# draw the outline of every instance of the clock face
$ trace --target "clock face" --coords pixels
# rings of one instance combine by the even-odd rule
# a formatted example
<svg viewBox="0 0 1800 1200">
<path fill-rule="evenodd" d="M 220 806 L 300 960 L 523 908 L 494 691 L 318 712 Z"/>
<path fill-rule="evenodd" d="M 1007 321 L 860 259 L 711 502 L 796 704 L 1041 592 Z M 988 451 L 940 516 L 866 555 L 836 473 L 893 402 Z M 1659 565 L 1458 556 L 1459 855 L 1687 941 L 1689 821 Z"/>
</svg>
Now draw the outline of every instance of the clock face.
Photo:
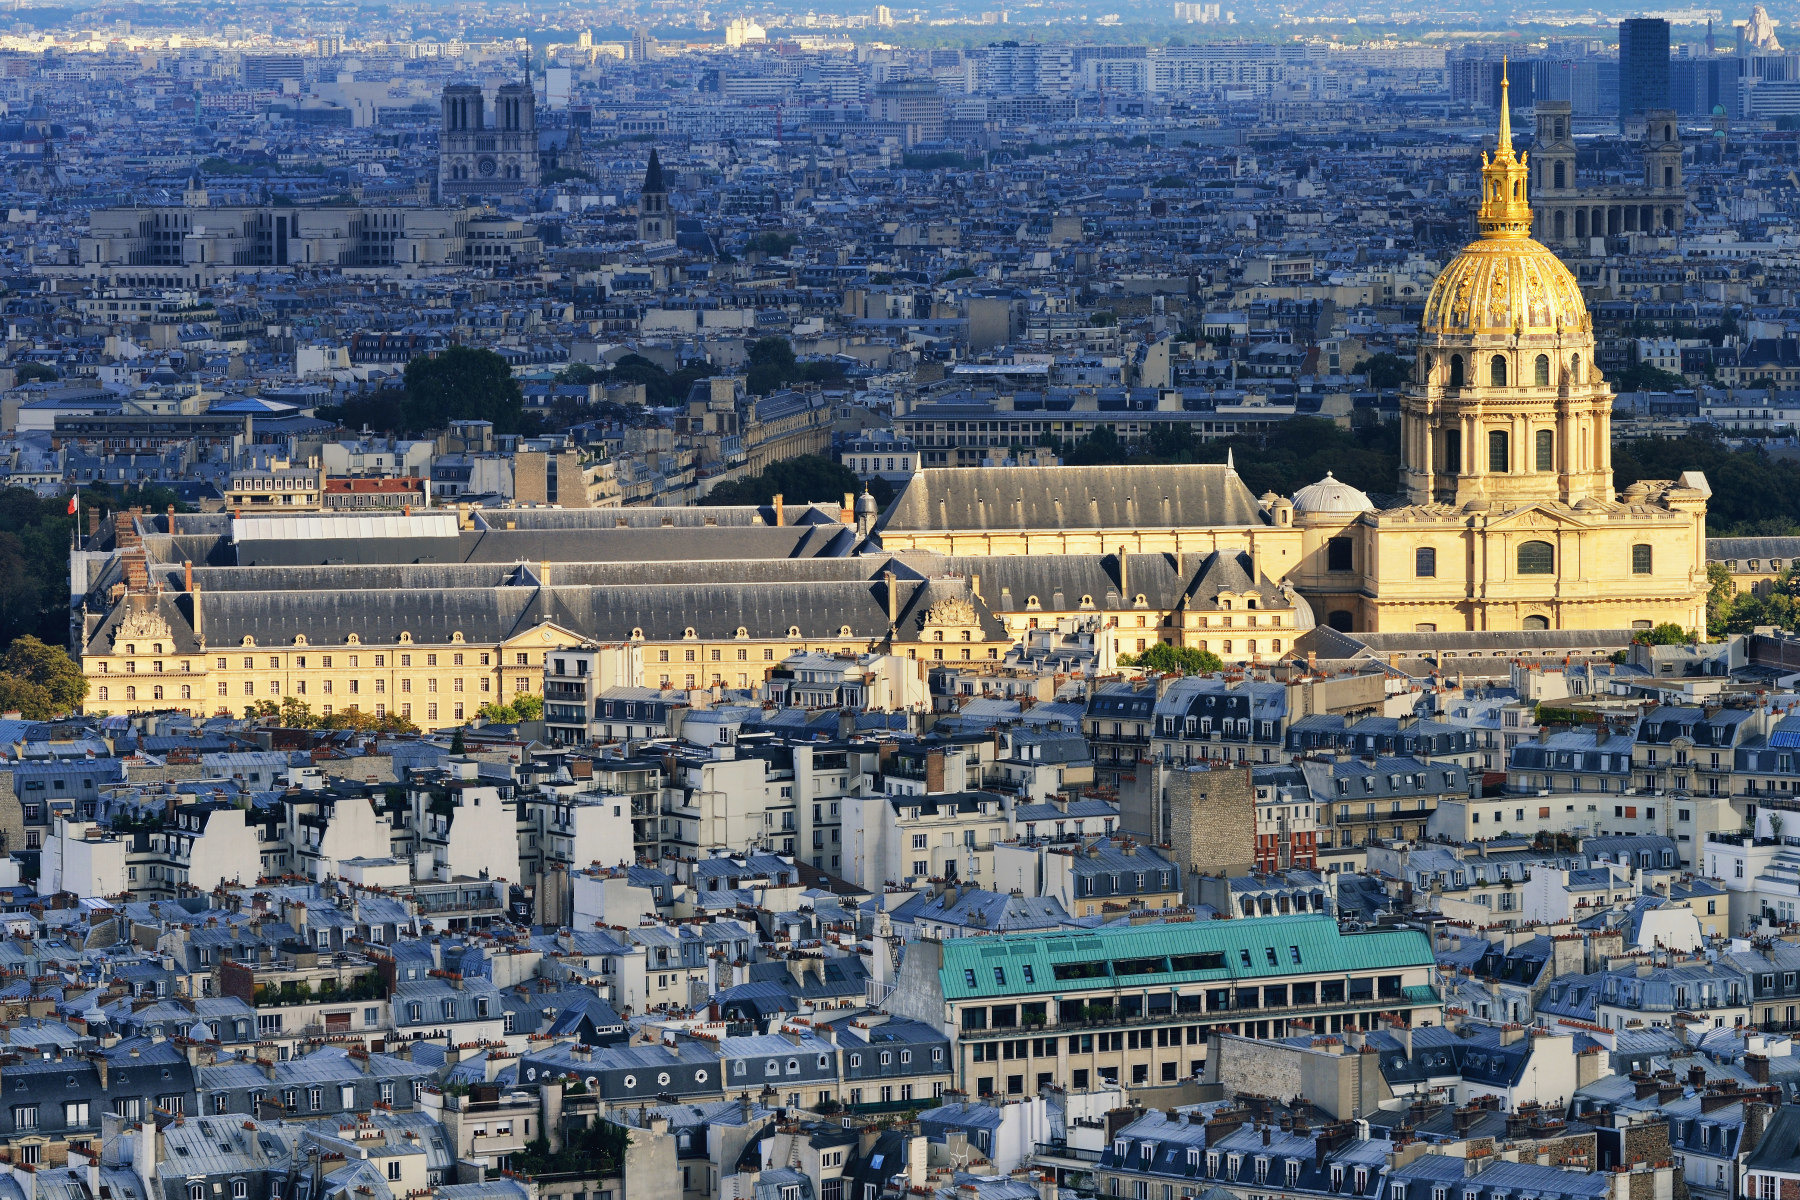
<svg viewBox="0 0 1800 1200">
<path fill-rule="evenodd" d="M 478 173 L 484 177 L 491 177 L 496 174 L 497 166 L 496 161 L 492 158 L 488 157 L 484 157 L 478 161 Z"/>
</svg>

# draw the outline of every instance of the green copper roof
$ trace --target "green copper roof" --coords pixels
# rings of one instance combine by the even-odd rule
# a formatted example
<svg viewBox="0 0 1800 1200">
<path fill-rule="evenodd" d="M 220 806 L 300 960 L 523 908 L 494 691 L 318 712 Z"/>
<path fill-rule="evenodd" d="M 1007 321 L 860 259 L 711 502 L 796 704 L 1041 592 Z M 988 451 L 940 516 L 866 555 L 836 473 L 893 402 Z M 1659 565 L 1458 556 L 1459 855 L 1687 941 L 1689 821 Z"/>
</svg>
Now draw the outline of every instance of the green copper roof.
<svg viewBox="0 0 1800 1200">
<path fill-rule="evenodd" d="M 1428 967 L 1434 962 L 1426 935 L 1419 930 L 1399 929 L 1343 934 L 1332 916 L 1310 915 L 1157 924 L 1076 932 L 949 939 L 944 942 L 940 982 L 947 1001 L 1199 983 L 1217 983 L 1374 970 Z"/>
</svg>

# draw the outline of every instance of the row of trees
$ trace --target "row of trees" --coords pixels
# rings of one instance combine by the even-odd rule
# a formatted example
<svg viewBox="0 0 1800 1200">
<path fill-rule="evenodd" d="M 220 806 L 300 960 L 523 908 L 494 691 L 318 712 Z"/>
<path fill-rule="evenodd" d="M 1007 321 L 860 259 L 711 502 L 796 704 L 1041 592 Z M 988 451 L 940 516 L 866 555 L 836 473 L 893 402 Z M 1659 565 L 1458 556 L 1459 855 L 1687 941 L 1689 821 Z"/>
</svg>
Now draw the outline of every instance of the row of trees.
<svg viewBox="0 0 1800 1200">
<path fill-rule="evenodd" d="M 1397 485 L 1399 466 L 1399 432 L 1396 423 L 1360 422 L 1349 429 L 1323 418 L 1298 417 L 1281 423 L 1264 436 L 1243 435 L 1208 441 L 1196 435 L 1188 423 L 1160 425 L 1138 442 L 1127 445 L 1110 424 L 1081 439 L 1065 440 L 1048 435 L 1043 442 L 1071 465 L 1105 465 L 1129 463 L 1222 463 L 1232 454 L 1240 476 L 1256 495 L 1270 490 L 1287 495 L 1331 471 L 1338 478 L 1370 492 L 1392 492 Z"/>
<path fill-rule="evenodd" d="M 1210 651 L 1191 647 L 1177 647 L 1159 641 L 1140 654 L 1118 654 L 1117 661 L 1120 666 L 1137 667 L 1166 674 L 1194 675 L 1215 673 L 1223 669 L 1223 661 Z"/>
<path fill-rule="evenodd" d="M 409 719 L 392 711 L 381 715 L 364 712 L 354 705 L 325 715 L 315 714 L 308 703 L 291 694 L 278 702 L 271 699 L 260 700 L 245 708 L 245 718 L 278 723 L 280 727 L 292 729 L 349 730 L 365 733 L 419 733 L 419 727 Z"/>
</svg>

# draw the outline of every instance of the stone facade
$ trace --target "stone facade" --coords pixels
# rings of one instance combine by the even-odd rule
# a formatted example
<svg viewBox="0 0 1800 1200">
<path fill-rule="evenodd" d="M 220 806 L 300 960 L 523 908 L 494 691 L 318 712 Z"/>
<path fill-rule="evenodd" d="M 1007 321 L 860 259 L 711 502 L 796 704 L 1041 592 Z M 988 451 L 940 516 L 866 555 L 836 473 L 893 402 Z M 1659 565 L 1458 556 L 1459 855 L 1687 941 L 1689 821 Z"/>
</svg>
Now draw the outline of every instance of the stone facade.
<svg viewBox="0 0 1800 1200">
<path fill-rule="evenodd" d="M 1255 790 L 1250 769 L 1210 769 L 1201 765 L 1171 771 L 1166 777 L 1166 793 L 1171 833 L 1171 856 L 1185 872 L 1190 899 L 1196 893 L 1198 874 L 1247 874 L 1255 862 Z"/>
</svg>

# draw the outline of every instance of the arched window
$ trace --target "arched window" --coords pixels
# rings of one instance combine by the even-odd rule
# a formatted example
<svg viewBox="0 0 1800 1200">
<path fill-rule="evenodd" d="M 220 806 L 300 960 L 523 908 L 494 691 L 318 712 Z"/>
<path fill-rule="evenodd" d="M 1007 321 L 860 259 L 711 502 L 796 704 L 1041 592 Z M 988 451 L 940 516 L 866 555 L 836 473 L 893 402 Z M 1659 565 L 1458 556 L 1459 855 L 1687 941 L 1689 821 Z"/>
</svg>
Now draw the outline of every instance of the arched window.
<svg viewBox="0 0 1800 1200">
<path fill-rule="evenodd" d="M 1436 577 L 1436 560 L 1435 549 L 1431 547 L 1419 547 L 1415 553 L 1415 575 L 1422 578 Z"/>
<path fill-rule="evenodd" d="M 1557 189 L 1562 189 L 1566 186 L 1565 179 L 1565 164 L 1559 160 L 1553 167 L 1553 186 Z"/>
<path fill-rule="evenodd" d="M 1535 540 L 1522 543 L 1517 550 L 1517 570 L 1520 575 L 1546 575 L 1553 574 L 1555 569 L 1555 548 L 1548 542 Z"/>
<path fill-rule="evenodd" d="M 1509 439 L 1505 431 L 1495 430 L 1488 433 L 1488 470 L 1492 473 L 1507 473 L 1510 468 Z"/>
<path fill-rule="evenodd" d="M 1536 357 L 1534 365 L 1534 384 L 1541 387 L 1550 385 L 1550 361 L 1547 355 L 1540 354 Z"/>
<path fill-rule="evenodd" d="M 1651 544 L 1633 544 L 1631 552 L 1632 573 L 1638 575 L 1647 575 L 1653 573 L 1653 549 Z"/>
<path fill-rule="evenodd" d="M 162 686 L 158 685 L 153 687 L 153 691 L 152 698 L 155 700 L 162 700 L 164 697 Z"/>
<path fill-rule="evenodd" d="M 1464 362 L 1461 354 L 1451 355 L 1448 387 L 1460 387 L 1464 385 Z"/>
<path fill-rule="evenodd" d="M 1523 625 L 1524 630 L 1547 630 L 1549 626 L 1548 618 L 1540 615 L 1534 615 L 1524 618 Z"/>
<path fill-rule="evenodd" d="M 1335 610 L 1329 613 L 1327 622 L 1330 627 L 1341 632 L 1350 632 L 1353 628 L 1353 614 L 1347 610 Z"/>
<path fill-rule="evenodd" d="M 125 697 L 127 701 L 134 701 L 137 699 L 135 686 L 128 686 L 126 689 L 126 695 Z"/>
<path fill-rule="evenodd" d="M 1555 432 L 1547 430 L 1537 430 L 1534 436 L 1534 446 L 1535 470 L 1539 472 L 1551 472 L 1555 470 L 1554 451 Z"/>
<path fill-rule="evenodd" d="M 1499 387 L 1507 386 L 1507 365 L 1505 356 L 1497 354 L 1491 357 L 1490 366 L 1490 382 L 1492 386 Z"/>
<path fill-rule="evenodd" d="M 180 689 L 180 698 L 185 700 L 192 698 L 190 685 L 182 685 Z"/>
<path fill-rule="evenodd" d="M 109 688 L 102 686 L 97 689 L 97 698 L 102 701 L 109 699 Z"/>
<path fill-rule="evenodd" d="M 206 1192 L 204 1184 L 199 1182 L 189 1184 L 188 1191 L 189 1200 L 205 1200 Z"/>
</svg>

